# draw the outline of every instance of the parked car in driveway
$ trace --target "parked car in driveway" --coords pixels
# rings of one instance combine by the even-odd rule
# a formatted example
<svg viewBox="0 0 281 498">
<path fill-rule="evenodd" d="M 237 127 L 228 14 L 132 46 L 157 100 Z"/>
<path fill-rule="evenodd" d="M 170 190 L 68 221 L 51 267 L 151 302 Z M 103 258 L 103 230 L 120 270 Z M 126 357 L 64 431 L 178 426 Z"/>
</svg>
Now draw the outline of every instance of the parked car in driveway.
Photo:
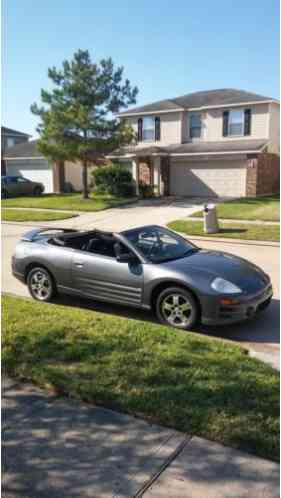
<svg viewBox="0 0 281 498">
<path fill-rule="evenodd" d="M 35 182 L 21 176 L 1 176 L 1 192 L 2 198 L 6 198 L 11 196 L 30 195 L 41 195 L 44 191 L 44 185 L 39 182 Z"/>
<path fill-rule="evenodd" d="M 85 297 L 93 299 L 154 310 L 162 323 L 181 329 L 191 328 L 198 321 L 207 324 L 224 324 L 238 322 L 251 317 L 268 306 L 272 297 L 272 287 L 269 276 L 252 263 L 231 254 L 201 249 L 174 232 L 159 226 L 151 225 L 115 233 L 103 232 L 98 230 L 84 231 L 65 229 L 35 229 L 23 236 L 17 245 L 12 260 L 12 270 L 14 275 L 28 286 L 31 296 L 40 301 L 51 301 L 57 292 Z"/>
</svg>

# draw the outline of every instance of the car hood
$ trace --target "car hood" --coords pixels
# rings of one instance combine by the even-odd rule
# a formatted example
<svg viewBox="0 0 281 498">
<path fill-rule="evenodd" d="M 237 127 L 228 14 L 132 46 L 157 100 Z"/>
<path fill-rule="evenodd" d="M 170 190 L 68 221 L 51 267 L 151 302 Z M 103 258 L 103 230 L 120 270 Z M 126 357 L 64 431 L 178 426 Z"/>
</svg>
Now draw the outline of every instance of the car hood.
<svg viewBox="0 0 281 498">
<path fill-rule="evenodd" d="M 195 270 L 201 273 L 205 273 L 208 280 L 211 280 L 216 277 L 223 278 L 239 286 L 243 291 L 252 292 L 256 292 L 265 287 L 265 285 L 269 283 L 269 278 L 259 267 L 244 259 L 225 252 L 205 250 L 199 250 L 187 257 L 165 263 L 172 271 L 181 272 L 188 275 L 190 270 Z"/>
</svg>

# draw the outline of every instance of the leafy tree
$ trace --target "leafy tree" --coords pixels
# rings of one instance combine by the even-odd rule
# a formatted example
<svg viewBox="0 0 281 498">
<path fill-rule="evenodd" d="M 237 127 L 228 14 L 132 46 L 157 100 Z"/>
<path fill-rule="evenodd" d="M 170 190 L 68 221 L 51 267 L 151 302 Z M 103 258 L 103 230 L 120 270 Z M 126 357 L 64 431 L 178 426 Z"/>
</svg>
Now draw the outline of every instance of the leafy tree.
<svg viewBox="0 0 281 498">
<path fill-rule="evenodd" d="M 82 164 L 83 196 L 88 198 L 87 167 L 91 153 L 101 154 L 123 145 L 129 144 L 134 137 L 133 130 L 123 121 L 119 120 L 113 115 L 131 104 L 135 104 L 138 91 L 137 87 L 132 87 L 128 79 L 123 79 L 123 67 L 116 67 L 111 58 L 103 59 L 96 63 L 92 62 L 88 50 L 78 50 L 70 61 L 64 60 L 61 70 L 54 67 L 48 70 L 48 76 L 53 84 L 53 89 L 49 91 L 41 89 L 41 105 L 34 103 L 31 107 L 32 113 L 40 117 L 40 123 L 37 129 L 40 136 L 38 143 L 38 148 L 45 156 L 54 161 L 65 160 L 80 160 Z"/>
</svg>

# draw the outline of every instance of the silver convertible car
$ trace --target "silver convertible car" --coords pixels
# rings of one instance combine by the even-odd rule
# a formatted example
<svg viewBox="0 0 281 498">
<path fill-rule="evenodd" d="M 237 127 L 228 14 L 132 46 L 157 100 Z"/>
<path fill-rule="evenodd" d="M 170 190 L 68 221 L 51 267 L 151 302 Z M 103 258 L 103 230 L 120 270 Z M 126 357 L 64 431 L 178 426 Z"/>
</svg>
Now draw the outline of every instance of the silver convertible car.
<svg viewBox="0 0 281 498">
<path fill-rule="evenodd" d="M 182 329 L 189 329 L 198 321 L 207 324 L 225 324 L 237 322 L 251 317 L 268 306 L 272 297 L 272 287 L 269 276 L 252 263 L 228 253 L 201 249 L 177 234 L 160 226 L 146 226 L 117 233 L 110 233 L 97 230 L 81 231 L 62 229 L 35 229 L 25 235 L 17 245 L 12 261 L 12 270 L 14 275 L 27 285 L 32 296 L 39 301 L 51 301 L 58 292 L 125 305 L 154 310 L 161 322 Z"/>
</svg>

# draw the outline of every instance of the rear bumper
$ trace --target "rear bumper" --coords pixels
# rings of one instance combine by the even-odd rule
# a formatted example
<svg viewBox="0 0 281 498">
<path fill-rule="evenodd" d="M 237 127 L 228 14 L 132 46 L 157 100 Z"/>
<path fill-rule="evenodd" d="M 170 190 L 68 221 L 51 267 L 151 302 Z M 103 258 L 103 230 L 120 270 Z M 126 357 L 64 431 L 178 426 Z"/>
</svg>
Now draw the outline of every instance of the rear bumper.
<svg viewBox="0 0 281 498">
<path fill-rule="evenodd" d="M 14 255 L 12 256 L 11 265 L 12 275 L 19 280 L 24 283 L 26 283 L 25 280 L 25 276 L 21 271 L 20 273 L 18 266 L 17 268 L 16 259 Z"/>
<path fill-rule="evenodd" d="M 16 278 L 23 283 L 27 283 L 25 281 L 25 279 L 24 275 L 18 272 L 12 270 L 12 275 Z"/>
<path fill-rule="evenodd" d="M 270 303 L 272 298 L 273 292 L 271 283 L 269 283 L 260 293 L 254 296 L 246 296 L 239 299 L 239 304 L 223 306 L 221 305 L 220 300 L 221 296 L 211 302 L 203 304 L 202 309 L 202 316 L 201 320 L 204 325 L 219 325 L 230 324 L 244 321 L 253 317 L 261 311 L 263 311 Z"/>
</svg>

